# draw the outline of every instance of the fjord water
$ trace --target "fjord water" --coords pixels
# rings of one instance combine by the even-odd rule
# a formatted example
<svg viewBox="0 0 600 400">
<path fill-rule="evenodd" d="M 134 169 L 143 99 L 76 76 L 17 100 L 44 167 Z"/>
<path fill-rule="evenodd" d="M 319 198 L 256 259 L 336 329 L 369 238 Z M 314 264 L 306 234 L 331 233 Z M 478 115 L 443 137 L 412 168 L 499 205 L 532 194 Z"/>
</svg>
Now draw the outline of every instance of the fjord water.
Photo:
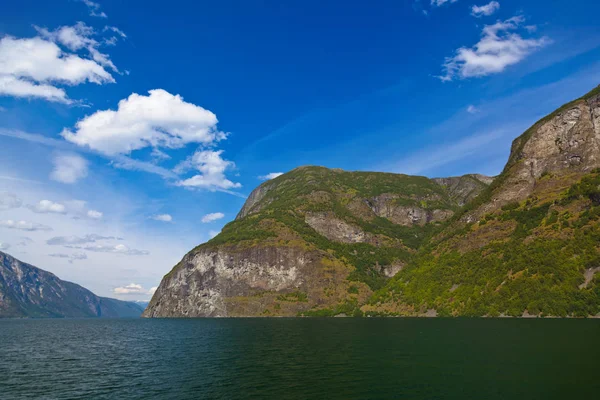
<svg viewBox="0 0 600 400">
<path fill-rule="evenodd" d="M 217 319 L 173 320 L 158 319 L 70 320 L 0 320 L 0 398 L 5 399 L 262 399 L 539 399 L 596 398 L 600 392 L 600 380 L 597 376 L 600 365 L 600 320 L 426 319 L 292 319 Z"/>
</svg>

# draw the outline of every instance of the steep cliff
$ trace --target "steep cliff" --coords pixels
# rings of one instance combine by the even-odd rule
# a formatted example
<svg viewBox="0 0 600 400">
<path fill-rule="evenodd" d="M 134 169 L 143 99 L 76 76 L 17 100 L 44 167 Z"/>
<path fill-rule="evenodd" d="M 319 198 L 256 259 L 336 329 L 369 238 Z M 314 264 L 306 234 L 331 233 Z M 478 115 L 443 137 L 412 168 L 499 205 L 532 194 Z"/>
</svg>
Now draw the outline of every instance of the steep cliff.
<svg viewBox="0 0 600 400">
<path fill-rule="evenodd" d="M 508 162 L 502 173 L 483 193 L 464 208 L 421 249 L 411 264 L 371 298 L 369 304 L 361 308 L 364 312 L 383 315 L 417 315 L 425 310 L 435 310 L 439 315 L 588 316 L 600 313 L 600 256 L 598 245 L 600 238 L 600 173 L 600 87 L 568 104 L 538 122 L 514 141 Z"/>
<path fill-rule="evenodd" d="M 317 167 L 301 167 L 261 185 L 251 194 L 235 221 L 227 225 L 219 236 L 191 251 L 163 280 L 143 315 L 151 317 L 170 316 L 384 315 L 569 316 L 587 316 L 600 314 L 600 253 L 597 244 L 600 240 L 600 115 L 600 87 L 543 118 L 513 142 L 510 157 L 502 173 L 496 179 L 478 175 L 436 179 L 384 173 L 348 172 Z"/>
<path fill-rule="evenodd" d="M 61 280 L 53 274 L 22 262 L 0 251 L 0 318 L 12 317 L 16 318 L 29 317 L 41 318 L 46 317 L 62 318 L 101 317 L 139 317 L 143 311 L 142 307 L 134 303 L 107 298 L 99 297 L 79 285 Z"/>
<path fill-rule="evenodd" d="M 252 192 L 235 221 L 227 225 L 217 237 L 193 250 L 164 278 L 145 312 L 144 316 L 221 316 L 328 315 L 353 313 L 378 288 L 410 261 L 425 238 L 458 210 L 463 201 L 484 189 L 489 181 L 488 177 L 451 178 L 452 185 L 422 177 L 383 173 L 349 172 L 318 167 L 300 167 L 282 176 L 264 183 Z"/>
</svg>

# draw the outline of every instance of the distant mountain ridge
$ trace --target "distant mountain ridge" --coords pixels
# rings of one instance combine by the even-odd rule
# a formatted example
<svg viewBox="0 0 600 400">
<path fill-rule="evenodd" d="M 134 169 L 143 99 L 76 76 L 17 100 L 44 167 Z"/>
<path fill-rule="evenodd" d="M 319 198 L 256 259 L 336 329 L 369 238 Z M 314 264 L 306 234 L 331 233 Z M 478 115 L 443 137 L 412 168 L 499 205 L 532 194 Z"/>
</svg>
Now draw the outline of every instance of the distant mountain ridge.
<svg viewBox="0 0 600 400">
<path fill-rule="evenodd" d="M 53 274 L 18 260 L 7 254 L 0 251 L 0 318 L 23 318 L 27 317 L 40 318 L 75 318 L 98 317 L 114 318 L 121 317 L 139 317 L 143 311 L 143 307 L 135 303 L 97 296 L 93 293 L 79 285 L 59 279 Z"/>
</svg>

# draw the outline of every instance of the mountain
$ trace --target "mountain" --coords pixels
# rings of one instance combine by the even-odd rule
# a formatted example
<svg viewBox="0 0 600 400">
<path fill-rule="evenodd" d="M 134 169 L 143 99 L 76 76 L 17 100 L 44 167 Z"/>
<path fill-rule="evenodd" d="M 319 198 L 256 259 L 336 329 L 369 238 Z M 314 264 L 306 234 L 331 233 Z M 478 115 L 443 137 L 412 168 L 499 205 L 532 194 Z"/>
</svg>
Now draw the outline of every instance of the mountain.
<svg viewBox="0 0 600 400">
<path fill-rule="evenodd" d="M 413 315 L 429 311 L 438 315 L 591 316 L 600 313 L 600 264 L 600 170 L 600 86 L 583 97 L 565 105 L 535 124 L 513 142 L 509 159 L 503 171 L 482 194 L 465 207 L 421 249 L 412 264 L 374 295 L 361 311 L 382 315 Z"/>
<path fill-rule="evenodd" d="M 135 303 L 97 296 L 88 290 L 74 283 L 63 281 L 53 274 L 22 262 L 0 251 L 0 317 L 12 317 L 16 318 L 29 317 L 39 318 L 44 317 L 64 318 L 99 317 L 139 317 L 145 308 Z"/>
<path fill-rule="evenodd" d="M 301 167 L 261 185 L 252 192 L 235 220 L 225 226 L 218 236 L 192 250 L 165 276 L 143 315 L 147 317 L 396 315 L 419 316 L 487 316 L 512 315 L 590 316 L 600 313 L 600 286 L 596 272 L 600 271 L 600 172 L 600 87 L 543 118 L 513 142 L 510 157 L 502 173 L 496 179 L 479 175 L 434 179 L 396 174 L 334 170 L 321 167 Z"/>
<path fill-rule="evenodd" d="M 147 309 L 145 316 L 204 316 L 289 315 L 319 313 L 357 306 L 367 300 L 374 290 L 383 287 L 389 278 L 409 262 L 427 236 L 460 209 L 464 203 L 487 187 L 491 178 L 475 175 L 439 180 L 396 174 L 365 172 L 348 172 L 320 167 L 300 167 L 284 175 L 264 183 L 252 192 L 236 219 L 225 227 L 217 237 L 191 251 L 163 280 Z"/>
</svg>

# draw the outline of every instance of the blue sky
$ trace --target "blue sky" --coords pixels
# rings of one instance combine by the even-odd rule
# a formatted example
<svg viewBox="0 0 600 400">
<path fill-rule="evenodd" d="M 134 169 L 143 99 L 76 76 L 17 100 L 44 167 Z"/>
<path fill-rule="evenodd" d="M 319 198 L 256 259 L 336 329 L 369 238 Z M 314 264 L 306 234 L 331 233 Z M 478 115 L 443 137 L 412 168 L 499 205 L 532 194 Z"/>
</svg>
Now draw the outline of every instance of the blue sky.
<svg viewBox="0 0 600 400">
<path fill-rule="evenodd" d="M 0 4 L 0 248 L 17 257 L 87 287 L 101 295 L 130 299 L 147 299 L 164 274 L 192 247 L 207 240 L 233 219 L 249 193 L 266 176 L 309 164 L 353 170 L 370 170 L 437 176 L 472 173 L 499 174 L 508 156 L 511 141 L 542 116 L 600 83 L 600 3 L 592 1 L 472 1 L 462 0 L 328 1 L 156 1 L 24 0 Z"/>
</svg>

